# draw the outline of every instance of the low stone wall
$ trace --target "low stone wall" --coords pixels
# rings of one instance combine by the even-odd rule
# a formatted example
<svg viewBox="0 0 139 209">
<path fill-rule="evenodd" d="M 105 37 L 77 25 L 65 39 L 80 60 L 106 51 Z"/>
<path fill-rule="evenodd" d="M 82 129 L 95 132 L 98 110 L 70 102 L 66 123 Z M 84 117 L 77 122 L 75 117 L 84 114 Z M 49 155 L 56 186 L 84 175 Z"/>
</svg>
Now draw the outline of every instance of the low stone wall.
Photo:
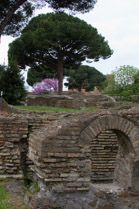
<svg viewBox="0 0 139 209">
<path fill-rule="evenodd" d="M 54 95 L 56 94 L 45 95 L 29 94 L 26 99 L 26 105 L 29 106 L 45 106 L 60 107 L 71 108 L 75 108 L 80 109 L 81 107 L 96 106 L 100 106 L 100 104 L 106 103 L 110 103 L 111 106 L 114 106 L 114 99 L 111 98 L 111 97 L 99 94 L 87 94 L 73 93 L 69 92 L 65 95 Z"/>
<path fill-rule="evenodd" d="M 114 97 L 116 101 L 121 100 L 121 101 L 124 100 L 131 102 L 138 103 L 139 105 L 139 95 L 131 95 L 127 97 L 126 95 L 126 97 L 122 96 L 112 96 Z"/>
</svg>

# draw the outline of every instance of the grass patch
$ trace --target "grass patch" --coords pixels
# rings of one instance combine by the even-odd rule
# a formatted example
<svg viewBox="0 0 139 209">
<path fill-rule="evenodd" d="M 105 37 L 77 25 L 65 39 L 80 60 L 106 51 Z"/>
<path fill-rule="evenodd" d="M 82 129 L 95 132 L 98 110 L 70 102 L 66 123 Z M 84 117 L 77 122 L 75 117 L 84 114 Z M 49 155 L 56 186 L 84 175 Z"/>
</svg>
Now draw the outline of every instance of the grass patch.
<svg viewBox="0 0 139 209">
<path fill-rule="evenodd" d="M 0 209 L 10 209 L 11 207 L 11 205 L 9 203 L 5 202 L 0 202 Z"/>
<path fill-rule="evenodd" d="M 81 109 L 64 108 L 51 107 L 45 106 L 15 106 L 18 108 L 26 110 L 31 110 L 38 111 L 36 110 L 41 111 L 46 111 L 61 112 L 89 112 L 93 111 L 97 109 L 96 107 L 85 107 Z"/>
<path fill-rule="evenodd" d="M 8 194 L 8 193 L 4 186 L 0 184 L 0 201 L 2 201 L 6 199 Z"/>
<path fill-rule="evenodd" d="M 5 203 L 5 201 L 8 197 L 9 194 L 4 186 L 0 184 L 0 209 L 7 209 L 11 208 L 11 204 L 10 204 L 6 201 Z"/>
</svg>

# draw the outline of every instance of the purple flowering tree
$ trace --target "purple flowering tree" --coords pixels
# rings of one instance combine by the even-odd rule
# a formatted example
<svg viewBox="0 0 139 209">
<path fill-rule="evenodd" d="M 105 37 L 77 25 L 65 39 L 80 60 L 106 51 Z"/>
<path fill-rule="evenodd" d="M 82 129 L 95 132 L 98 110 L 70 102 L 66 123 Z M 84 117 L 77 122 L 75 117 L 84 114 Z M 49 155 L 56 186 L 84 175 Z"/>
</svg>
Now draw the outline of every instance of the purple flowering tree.
<svg viewBox="0 0 139 209">
<path fill-rule="evenodd" d="M 54 78 L 52 79 L 46 78 L 40 82 L 38 82 L 36 83 L 34 88 L 33 89 L 32 93 L 36 94 L 40 94 L 46 92 L 46 91 L 51 92 L 49 91 L 57 92 L 58 90 L 58 80 Z"/>
</svg>

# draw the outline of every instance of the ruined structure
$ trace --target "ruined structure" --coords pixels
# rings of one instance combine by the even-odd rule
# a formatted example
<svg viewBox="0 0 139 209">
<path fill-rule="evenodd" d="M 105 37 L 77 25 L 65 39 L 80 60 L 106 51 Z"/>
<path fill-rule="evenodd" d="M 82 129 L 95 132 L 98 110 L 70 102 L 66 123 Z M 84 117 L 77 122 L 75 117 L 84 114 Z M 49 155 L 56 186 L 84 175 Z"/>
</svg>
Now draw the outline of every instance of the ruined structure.
<svg viewBox="0 0 139 209">
<path fill-rule="evenodd" d="M 133 191 L 139 191 L 139 182 L 136 182 L 138 172 L 136 171 L 139 158 L 139 138 L 138 116 L 137 109 L 133 109 L 130 111 L 121 112 L 101 111 L 89 114 L 85 114 L 66 120 L 55 121 L 52 123 L 31 134 L 29 138 L 29 158 L 34 162 L 34 170 L 38 177 L 44 181 L 46 185 L 50 187 L 54 191 L 84 191 L 89 190 L 90 184 L 97 180 L 96 176 L 98 173 L 98 181 L 107 179 L 110 173 L 114 168 L 114 164 L 113 160 L 116 156 L 117 145 L 115 144 L 116 136 L 119 144 L 119 149 L 114 176 L 114 181 L 118 183 L 126 189 L 129 189 Z M 105 138 L 109 138 L 109 133 L 111 137 L 108 142 Z M 103 144 L 100 139 L 103 138 Z M 112 136 L 110 131 L 113 131 Z M 102 135 L 105 134 L 105 137 Z"/>
<path fill-rule="evenodd" d="M 37 112 L 15 113 L 0 116 L 0 177 L 6 177 L 21 178 L 26 175 L 27 169 L 32 176 L 38 181 L 41 188 L 40 195 L 32 198 L 31 205 L 33 209 L 37 208 L 78 209 L 128 209 L 138 209 L 139 204 L 134 205 L 139 195 L 139 107 L 134 107 L 130 109 L 119 110 L 113 109 L 106 110 L 104 109 L 89 113 L 67 113 Z M 105 187 L 101 190 L 98 185 L 101 183 L 109 183 L 113 182 L 115 186 Z M 129 201 L 124 201 L 127 196 Z"/>
<path fill-rule="evenodd" d="M 42 94 L 43 95 L 37 94 L 29 94 L 26 99 L 26 105 L 29 106 L 46 106 L 57 107 L 74 108 L 79 109 L 84 107 L 93 106 L 106 106 L 108 105 L 114 107 L 115 105 L 115 101 L 112 97 L 105 95 L 99 94 L 95 94 L 87 93 L 83 94 L 76 92 L 64 92 L 64 94 L 62 95 L 57 95 L 56 93 L 52 92 L 51 91 L 50 95 L 46 95 Z"/>
</svg>

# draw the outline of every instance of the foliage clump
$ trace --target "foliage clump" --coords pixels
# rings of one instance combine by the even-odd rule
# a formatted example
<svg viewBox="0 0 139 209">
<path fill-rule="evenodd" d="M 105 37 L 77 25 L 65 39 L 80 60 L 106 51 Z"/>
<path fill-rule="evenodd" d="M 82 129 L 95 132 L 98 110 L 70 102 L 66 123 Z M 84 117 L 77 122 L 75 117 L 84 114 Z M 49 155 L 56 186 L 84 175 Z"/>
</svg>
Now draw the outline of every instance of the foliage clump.
<svg viewBox="0 0 139 209">
<path fill-rule="evenodd" d="M 94 89 L 95 86 L 99 87 L 104 80 L 106 80 L 105 76 L 93 67 L 91 67 L 86 65 L 82 65 L 75 69 L 69 69 L 71 70 L 67 71 L 68 79 L 68 83 L 66 83 L 64 84 L 70 88 L 68 89 L 72 89 L 77 88 L 80 93 L 82 88 L 86 90 L 86 91 L 90 91 Z"/>
<path fill-rule="evenodd" d="M 87 12 L 95 6 L 96 0 L 35 0 L 37 1 L 31 0 L 1 0 L 0 3 L 0 36 L 4 34 L 16 36 L 19 35 L 22 29 L 27 23 L 28 22 L 30 17 L 32 16 L 35 9 L 39 9 L 43 7 L 47 4 L 52 8 L 58 12 L 58 11 L 62 11 L 66 9 L 73 11 Z"/>
<path fill-rule="evenodd" d="M 105 93 L 107 93 L 113 96 L 120 96 L 125 98 L 130 98 L 134 95 L 139 95 L 139 69 L 136 68 L 132 66 L 128 65 L 124 65 L 120 67 L 115 69 L 111 75 L 107 76 L 107 80 L 103 82 L 102 86 L 101 87 Z"/>
<path fill-rule="evenodd" d="M 29 68 L 27 74 L 27 80 L 26 80 L 28 84 L 29 85 L 33 87 L 36 84 L 34 83 L 41 82 L 43 79 L 48 78 L 56 78 L 57 76 L 56 71 L 51 69 L 44 65 L 39 65 L 41 66 L 38 66 L 34 68 Z"/>
<path fill-rule="evenodd" d="M 24 69 L 27 66 L 35 68 L 41 65 L 45 65 L 51 69 L 56 71 L 59 83 L 59 93 L 61 94 L 62 91 L 63 73 L 64 68 L 76 67 L 80 65 L 83 61 L 88 60 L 95 61 L 99 61 L 100 58 L 105 59 L 109 58 L 113 53 L 104 37 L 98 33 L 97 29 L 76 17 L 61 12 L 55 14 L 53 13 L 43 14 L 33 18 L 27 26 L 23 31 L 20 37 L 10 44 L 9 54 L 9 61 L 12 59 L 16 59 L 20 67 Z"/>
<path fill-rule="evenodd" d="M 0 91 L 4 92 L 3 93 L 2 97 L 6 100 L 6 102 L 13 105 L 17 105 L 21 103 L 20 102 L 24 100 L 26 95 L 26 91 L 24 85 L 24 80 L 22 75 L 21 74 L 16 62 L 14 61 L 12 61 L 8 67 L 4 66 L 0 66 L 1 71 L 0 72 Z"/>
</svg>

